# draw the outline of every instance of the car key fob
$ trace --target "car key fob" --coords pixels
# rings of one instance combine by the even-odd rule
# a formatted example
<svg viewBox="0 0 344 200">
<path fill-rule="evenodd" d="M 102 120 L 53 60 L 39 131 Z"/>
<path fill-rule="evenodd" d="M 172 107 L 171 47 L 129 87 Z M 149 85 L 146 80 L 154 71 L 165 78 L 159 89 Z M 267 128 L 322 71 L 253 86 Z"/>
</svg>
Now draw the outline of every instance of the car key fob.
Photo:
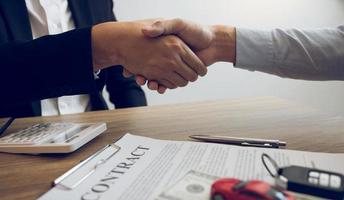
<svg viewBox="0 0 344 200">
<path fill-rule="evenodd" d="M 338 173 L 322 170 L 311 168 L 296 166 L 289 166 L 287 167 L 283 167 L 278 169 L 278 174 L 276 177 L 276 184 L 290 191 L 307 194 L 324 198 L 333 199 L 344 199 L 344 176 Z"/>
</svg>

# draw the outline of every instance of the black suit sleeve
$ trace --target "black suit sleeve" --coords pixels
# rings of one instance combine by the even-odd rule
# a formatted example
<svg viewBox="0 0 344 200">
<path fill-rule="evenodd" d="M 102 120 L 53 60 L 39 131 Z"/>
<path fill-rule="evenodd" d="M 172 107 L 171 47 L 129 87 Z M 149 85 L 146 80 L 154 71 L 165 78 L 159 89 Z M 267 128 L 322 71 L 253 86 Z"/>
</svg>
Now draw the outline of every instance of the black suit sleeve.
<svg viewBox="0 0 344 200">
<path fill-rule="evenodd" d="M 123 108 L 141 106 L 146 106 L 147 104 L 145 94 L 141 87 L 137 84 L 134 78 L 126 78 L 122 76 L 123 66 L 114 66 L 107 69 L 106 74 L 107 74 L 106 81 L 106 87 L 110 97 L 110 101 L 114 104 L 116 108 Z"/>
<path fill-rule="evenodd" d="M 30 41 L 15 41 L 4 43 L 0 45 L 0 59 L 1 73 L 0 86 L 2 95 L 0 102 L 2 105 L 19 103 L 66 95 L 70 95 L 86 93 L 92 93 L 95 89 L 95 84 L 93 75 L 92 60 L 91 35 L 91 28 L 83 28 L 55 35 L 46 36 Z"/>
</svg>

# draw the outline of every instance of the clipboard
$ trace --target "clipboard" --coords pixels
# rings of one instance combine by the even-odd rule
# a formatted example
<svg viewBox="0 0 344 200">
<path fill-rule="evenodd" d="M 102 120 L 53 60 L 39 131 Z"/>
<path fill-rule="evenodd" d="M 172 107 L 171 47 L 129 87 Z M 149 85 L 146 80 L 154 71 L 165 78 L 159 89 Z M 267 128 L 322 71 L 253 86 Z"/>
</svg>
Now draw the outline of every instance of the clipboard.
<svg viewBox="0 0 344 200">
<path fill-rule="evenodd" d="M 75 188 L 92 174 L 100 167 L 113 157 L 116 153 L 120 151 L 120 147 L 113 143 L 109 144 L 97 151 L 93 154 L 69 170 L 59 177 L 53 181 L 53 186 L 60 186 L 61 189 L 67 190 L 71 190 Z"/>
</svg>

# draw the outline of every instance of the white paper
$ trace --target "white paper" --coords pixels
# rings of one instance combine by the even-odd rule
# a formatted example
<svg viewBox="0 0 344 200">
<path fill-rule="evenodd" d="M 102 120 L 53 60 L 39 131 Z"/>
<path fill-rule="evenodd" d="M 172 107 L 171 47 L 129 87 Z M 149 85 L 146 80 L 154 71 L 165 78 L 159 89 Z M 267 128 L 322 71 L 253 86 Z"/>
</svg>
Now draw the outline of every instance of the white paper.
<svg viewBox="0 0 344 200">
<path fill-rule="evenodd" d="M 63 199 L 79 199 L 84 200 L 107 199 L 134 200 L 154 199 L 163 191 L 181 178 L 189 171 L 193 170 L 221 177 L 233 177 L 245 180 L 252 179 L 264 180 L 273 183 L 273 180 L 262 165 L 261 156 L 263 152 L 268 154 L 275 159 L 280 166 L 291 165 L 289 164 L 311 167 L 344 173 L 344 154 L 336 154 L 305 152 L 279 149 L 268 149 L 217 144 L 209 143 L 174 141 L 159 140 L 127 134 L 115 143 L 122 149 L 104 164 L 98 167 L 91 175 L 72 190 L 66 190 L 61 187 L 56 186 L 39 198 L 42 200 Z"/>
</svg>

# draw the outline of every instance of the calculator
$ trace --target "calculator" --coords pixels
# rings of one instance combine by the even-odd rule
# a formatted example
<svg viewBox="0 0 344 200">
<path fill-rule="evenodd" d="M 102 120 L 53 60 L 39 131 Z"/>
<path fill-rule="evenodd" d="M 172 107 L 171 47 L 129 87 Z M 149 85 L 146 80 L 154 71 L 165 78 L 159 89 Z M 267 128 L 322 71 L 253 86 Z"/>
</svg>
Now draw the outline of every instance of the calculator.
<svg viewBox="0 0 344 200">
<path fill-rule="evenodd" d="M 31 154 L 50 153 L 68 153 L 73 152 L 105 131 L 107 128 L 105 123 L 72 123 L 62 122 L 60 123 L 45 123 L 37 124 L 16 132 L 10 133 L 0 137 L 0 152 L 15 153 L 27 153 Z"/>
</svg>

